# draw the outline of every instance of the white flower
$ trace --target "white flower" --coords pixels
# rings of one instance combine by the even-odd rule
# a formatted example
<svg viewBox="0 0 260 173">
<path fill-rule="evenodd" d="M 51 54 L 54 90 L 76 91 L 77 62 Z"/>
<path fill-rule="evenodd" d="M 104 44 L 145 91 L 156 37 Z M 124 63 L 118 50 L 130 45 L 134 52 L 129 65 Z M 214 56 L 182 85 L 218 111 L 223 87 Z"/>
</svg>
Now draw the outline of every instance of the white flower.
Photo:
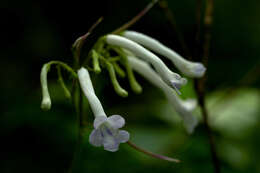
<svg viewBox="0 0 260 173">
<path fill-rule="evenodd" d="M 178 54 L 155 39 L 141 33 L 140 33 L 133 31 L 126 31 L 121 35 L 123 36 L 138 43 L 151 50 L 166 57 L 171 60 L 174 65 L 184 74 L 190 77 L 196 77 L 198 78 L 203 76 L 206 70 L 206 69 L 203 65 L 203 64 L 196 62 L 192 62 L 185 59 Z"/>
<path fill-rule="evenodd" d="M 51 101 L 48 89 L 47 78 L 47 74 L 50 68 L 50 65 L 48 64 L 44 64 L 44 66 L 43 66 L 41 71 L 40 78 L 42 90 L 42 97 L 41 108 L 44 110 L 49 110 L 51 107 Z"/>
<path fill-rule="evenodd" d="M 164 93 L 165 95 L 176 111 L 181 117 L 183 119 L 184 125 L 188 133 L 192 133 L 194 129 L 198 123 L 198 121 L 194 115 L 192 113 L 193 110 L 196 106 L 196 101 L 192 99 L 189 99 L 184 101 L 179 98 L 175 93 L 172 88 L 171 88 L 165 83 L 163 81 L 159 75 L 150 67 L 150 65 L 143 61 L 133 56 L 128 56 L 128 60 L 132 68 L 141 75 L 157 87 L 161 89 Z"/>
<path fill-rule="evenodd" d="M 125 49 L 129 50 L 136 55 L 136 56 L 145 60 L 152 64 L 158 73 L 165 82 L 166 83 L 173 88 L 178 92 L 181 86 L 187 84 L 187 79 L 183 78 L 178 74 L 173 72 L 165 65 L 163 61 L 154 54 L 137 43 L 126 38 L 116 35 L 110 34 L 106 36 L 106 42 L 111 45 L 118 46 Z"/>
<path fill-rule="evenodd" d="M 93 112 L 95 117 L 94 124 L 94 129 L 91 133 L 89 139 L 89 141 L 92 145 L 97 146 L 101 146 L 103 145 L 105 150 L 113 152 L 117 151 L 120 143 L 123 143 L 128 141 L 130 136 L 128 132 L 124 130 L 119 130 L 119 128 L 123 127 L 125 123 L 125 122 L 124 118 L 119 115 L 113 115 L 109 117 L 107 117 L 99 100 L 95 94 L 95 92 L 88 72 L 86 69 L 82 67 L 78 72 L 78 76 L 80 84 L 81 87 L 84 94 L 87 98 L 89 102 L 91 108 Z"/>
</svg>

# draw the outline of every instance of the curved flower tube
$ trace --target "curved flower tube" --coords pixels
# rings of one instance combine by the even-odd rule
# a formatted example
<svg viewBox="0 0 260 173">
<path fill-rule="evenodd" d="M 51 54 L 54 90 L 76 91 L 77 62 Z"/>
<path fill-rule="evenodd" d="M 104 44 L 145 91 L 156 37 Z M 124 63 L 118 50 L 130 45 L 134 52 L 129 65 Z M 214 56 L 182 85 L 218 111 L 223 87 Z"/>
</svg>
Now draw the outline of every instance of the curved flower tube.
<svg viewBox="0 0 260 173">
<path fill-rule="evenodd" d="M 42 91 L 42 97 L 41 108 L 44 110 L 50 110 L 51 106 L 51 99 L 49 94 L 47 78 L 47 75 L 51 67 L 51 65 L 56 64 L 58 68 L 62 67 L 66 70 L 75 78 L 77 78 L 77 75 L 72 68 L 65 63 L 64 63 L 60 61 L 51 61 L 45 64 L 44 64 L 41 70 L 40 79 Z M 61 78 L 61 74 L 59 74 L 59 70 L 58 69 L 59 82 L 61 83 L 64 90 L 66 95 L 70 95 L 70 93 L 66 93 L 69 91 L 65 91 L 67 89 L 65 89 L 66 87 Z"/>
<path fill-rule="evenodd" d="M 161 77 L 165 82 L 166 83 L 173 88 L 179 93 L 178 89 L 179 90 L 181 86 L 187 84 L 187 79 L 183 78 L 178 74 L 171 71 L 163 62 L 163 61 L 154 54 L 137 43 L 126 38 L 116 35 L 110 34 L 106 36 L 106 42 L 111 45 L 118 46 L 125 49 L 132 51 L 137 57 L 139 57 L 152 64 Z"/>
<path fill-rule="evenodd" d="M 82 68 L 78 70 L 78 76 L 81 88 L 84 94 L 87 98 L 89 102 L 91 108 L 93 112 L 95 117 L 94 124 L 94 129 L 91 133 L 89 138 L 89 142 L 93 145 L 98 147 L 103 145 L 105 150 L 113 152 L 117 151 L 119 148 L 119 144 L 127 142 L 129 140 L 130 136 L 128 132 L 124 130 L 119 130 L 119 128 L 123 127 L 125 123 L 125 122 L 124 118 L 119 115 L 113 115 L 109 117 L 105 114 L 104 110 L 99 100 L 96 95 L 88 72 L 83 66 Z"/>
<path fill-rule="evenodd" d="M 41 71 L 40 78 L 42 90 L 42 97 L 41 108 L 44 110 L 50 110 L 51 106 L 51 100 L 48 89 L 47 75 L 50 68 L 50 66 L 47 62 L 47 64 L 44 64 Z"/>
<path fill-rule="evenodd" d="M 145 78 L 154 85 L 162 90 L 169 101 L 172 104 L 176 111 L 181 117 L 183 119 L 184 125 L 188 133 L 193 133 L 194 129 L 198 123 L 198 121 L 194 115 L 192 115 L 192 111 L 196 106 L 196 101 L 192 99 L 189 99 L 184 101 L 179 98 L 173 91 L 173 89 L 168 86 L 161 78 L 150 66 L 150 65 L 143 61 L 133 56 L 128 56 L 128 60 L 133 69 Z"/>
<path fill-rule="evenodd" d="M 123 36 L 142 45 L 147 48 L 153 51 L 166 57 L 170 60 L 171 60 L 174 65 L 185 75 L 189 77 L 193 77 L 197 78 L 201 77 L 205 74 L 206 68 L 201 63 L 197 62 L 192 62 L 187 60 L 182 57 L 177 53 L 172 50 L 153 38 L 148 36 L 144 34 L 133 31 L 126 31 L 122 33 L 122 37 Z"/>
</svg>

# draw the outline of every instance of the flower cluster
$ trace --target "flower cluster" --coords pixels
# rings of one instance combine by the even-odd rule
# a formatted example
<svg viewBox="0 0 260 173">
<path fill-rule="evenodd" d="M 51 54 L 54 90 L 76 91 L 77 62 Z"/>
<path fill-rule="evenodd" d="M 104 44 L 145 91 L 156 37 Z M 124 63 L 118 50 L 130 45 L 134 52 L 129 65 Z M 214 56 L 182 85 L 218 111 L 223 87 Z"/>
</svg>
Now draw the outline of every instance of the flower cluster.
<svg viewBox="0 0 260 173">
<path fill-rule="evenodd" d="M 182 100 L 179 96 L 181 88 L 187 83 L 187 79 L 169 69 L 166 65 L 154 52 L 169 59 L 183 75 L 193 78 L 198 78 L 204 75 L 206 69 L 201 63 L 188 61 L 175 52 L 158 41 L 146 35 L 132 31 L 125 31 L 120 35 L 108 34 L 97 41 L 91 50 L 88 57 L 82 67 L 76 73 L 72 68 L 61 62 L 55 61 L 45 64 L 42 69 L 41 74 L 42 93 L 43 97 L 41 107 L 46 110 L 50 109 L 51 105 L 51 101 L 47 84 L 47 74 L 50 68 L 51 64 L 55 64 L 60 67 L 64 67 L 67 71 L 71 73 L 74 78 L 78 80 L 82 91 L 88 100 L 92 111 L 95 117 L 94 124 L 94 128 L 89 137 L 89 142 L 95 146 L 104 146 L 105 150 L 113 152 L 118 150 L 119 144 L 127 142 L 131 136 L 126 130 L 120 130 L 125 124 L 125 119 L 119 115 L 114 115 L 107 117 L 100 101 L 96 95 L 88 70 L 88 62 L 92 62 L 92 69 L 95 73 L 99 74 L 103 68 L 107 69 L 110 79 L 115 91 L 119 96 L 128 97 L 128 92 L 122 88 L 117 80 L 117 75 L 123 78 L 127 76 L 129 82 L 132 90 L 136 93 L 142 93 L 142 88 L 135 78 L 134 72 L 138 73 L 154 85 L 163 91 L 167 99 L 183 120 L 184 126 L 188 133 L 192 133 L 198 122 L 192 112 L 196 106 L 196 101 L 193 99 Z M 59 70 L 59 78 L 66 95 L 71 96 L 63 81 Z M 125 66 L 125 71 L 120 67 Z"/>
</svg>

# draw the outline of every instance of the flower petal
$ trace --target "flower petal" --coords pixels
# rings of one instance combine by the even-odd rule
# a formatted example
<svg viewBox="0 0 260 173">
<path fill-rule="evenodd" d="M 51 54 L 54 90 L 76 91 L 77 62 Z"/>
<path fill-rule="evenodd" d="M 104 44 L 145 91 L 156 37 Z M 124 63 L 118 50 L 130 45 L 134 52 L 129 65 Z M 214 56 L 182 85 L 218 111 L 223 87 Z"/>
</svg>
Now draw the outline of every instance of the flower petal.
<svg viewBox="0 0 260 173">
<path fill-rule="evenodd" d="M 94 129 L 91 133 L 89 137 L 89 141 L 92 145 L 97 146 L 97 147 L 102 146 L 103 142 L 103 138 L 101 134 L 101 131 L 96 129 Z"/>
<path fill-rule="evenodd" d="M 195 128 L 198 124 L 198 119 L 194 116 L 190 116 L 189 118 L 187 117 L 186 116 L 183 120 L 184 125 L 186 129 L 189 134 L 192 134 Z"/>
<path fill-rule="evenodd" d="M 182 100 L 182 104 L 186 110 L 191 111 L 192 111 L 196 108 L 197 104 L 197 103 L 196 99 L 187 99 L 183 101 Z"/>
<path fill-rule="evenodd" d="M 104 149 L 108 151 L 114 152 L 118 150 L 119 146 L 119 142 L 117 142 L 116 138 L 113 136 L 106 136 L 103 141 Z"/>
<path fill-rule="evenodd" d="M 124 126 L 125 122 L 124 118 L 119 115 L 113 115 L 109 117 L 108 116 L 108 121 L 114 129 L 116 129 L 120 128 Z"/>
<path fill-rule="evenodd" d="M 120 143 L 124 143 L 128 141 L 130 137 L 130 135 L 127 131 L 123 130 L 119 130 L 118 135 L 116 137 L 118 142 Z"/>
<path fill-rule="evenodd" d="M 193 76 L 198 77 L 202 77 L 204 74 L 206 70 L 205 66 L 203 64 L 199 63 L 194 63 L 191 72 L 192 70 Z"/>
<path fill-rule="evenodd" d="M 105 116 L 97 116 L 94 121 L 94 128 L 96 129 L 103 123 L 107 120 L 107 117 Z"/>
</svg>

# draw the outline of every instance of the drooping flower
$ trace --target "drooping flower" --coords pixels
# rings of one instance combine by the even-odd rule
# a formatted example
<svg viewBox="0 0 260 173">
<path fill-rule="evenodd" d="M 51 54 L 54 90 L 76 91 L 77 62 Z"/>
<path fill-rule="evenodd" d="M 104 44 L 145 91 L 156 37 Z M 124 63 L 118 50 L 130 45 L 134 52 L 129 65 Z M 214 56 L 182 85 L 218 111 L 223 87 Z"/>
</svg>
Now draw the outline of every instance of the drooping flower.
<svg viewBox="0 0 260 173">
<path fill-rule="evenodd" d="M 166 83 L 173 88 L 174 88 L 178 93 L 181 86 L 187 84 L 187 79 L 183 78 L 178 74 L 171 71 L 164 63 L 161 59 L 154 54 L 137 43 L 126 38 L 116 35 L 110 34 L 106 36 L 106 42 L 111 45 L 120 47 L 128 50 L 132 52 L 139 58 L 141 58 L 148 62 L 152 64 L 165 83 Z"/>
<path fill-rule="evenodd" d="M 172 62 L 181 72 L 189 77 L 193 77 L 198 78 L 203 76 L 206 70 L 206 68 L 201 63 L 197 62 L 192 62 L 187 60 L 180 56 L 180 55 L 153 38 L 148 36 L 144 34 L 133 31 L 126 31 L 122 33 L 122 37 L 123 36 L 142 45 L 147 48 L 155 52 L 164 56 L 170 60 L 172 61 Z"/>
<path fill-rule="evenodd" d="M 125 122 L 124 118 L 119 115 L 113 115 L 109 117 L 107 117 L 101 104 L 95 93 L 90 77 L 88 71 L 84 68 L 82 66 L 82 68 L 78 70 L 78 76 L 81 88 L 84 94 L 87 98 L 89 102 L 91 108 L 95 117 L 94 124 L 94 129 L 91 133 L 89 139 L 89 141 L 92 145 L 97 146 L 101 146 L 103 145 L 105 150 L 113 152 L 117 151 L 120 143 L 124 143 L 128 141 L 130 137 L 129 133 L 124 130 L 118 130 L 124 126 Z"/>
<path fill-rule="evenodd" d="M 169 87 L 161 78 L 151 67 L 150 65 L 143 61 L 133 56 L 128 56 L 128 58 L 129 62 L 133 69 L 145 78 L 154 85 L 159 88 L 163 91 L 168 100 L 172 105 L 176 111 L 181 117 L 183 119 L 184 125 L 188 133 L 192 133 L 198 122 L 197 118 L 192 114 L 193 109 L 196 107 L 196 101 L 192 99 L 185 100 L 181 100 L 175 93 L 172 88 Z"/>
</svg>

